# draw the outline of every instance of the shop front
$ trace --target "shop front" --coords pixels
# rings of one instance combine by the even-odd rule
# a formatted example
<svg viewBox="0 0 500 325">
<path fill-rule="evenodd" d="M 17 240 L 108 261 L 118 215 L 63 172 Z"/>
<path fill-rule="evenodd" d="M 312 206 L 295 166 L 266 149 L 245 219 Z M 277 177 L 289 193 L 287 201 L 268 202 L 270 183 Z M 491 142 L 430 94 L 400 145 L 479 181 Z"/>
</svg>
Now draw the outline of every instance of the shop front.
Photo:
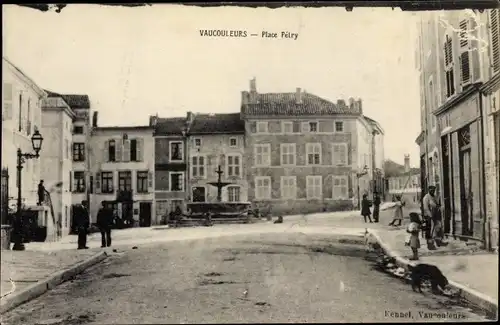
<svg viewBox="0 0 500 325">
<path fill-rule="evenodd" d="M 451 235 L 466 240 L 471 239 L 484 241 L 484 224 L 485 220 L 484 201 L 484 160 L 483 153 L 481 111 L 481 97 L 477 89 L 473 88 L 465 92 L 436 111 L 441 136 L 440 141 L 440 149 L 442 177 L 440 198 L 442 203 L 445 231 Z"/>
</svg>

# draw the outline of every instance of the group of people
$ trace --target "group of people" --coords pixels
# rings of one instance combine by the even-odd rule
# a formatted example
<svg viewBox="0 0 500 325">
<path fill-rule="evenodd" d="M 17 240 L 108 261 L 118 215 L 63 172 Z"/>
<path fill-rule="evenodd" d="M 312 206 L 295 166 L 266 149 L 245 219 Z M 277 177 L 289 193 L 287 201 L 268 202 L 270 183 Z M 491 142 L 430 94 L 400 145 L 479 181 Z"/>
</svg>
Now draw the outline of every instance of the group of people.
<svg viewBox="0 0 500 325">
<path fill-rule="evenodd" d="M 74 208 L 74 220 L 78 235 L 78 249 L 88 249 L 87 244 L 87 237 L 90 225 L 90 221 L 87 201 L 82 201 L 81 204 Z M 105 206 L 104 201 L 98 212 L 96 222 L 101 234 L 101 246 L 102 248 L 111 246 L 111 231 L 114 220 L 114 214 L 113 210 Z"/>
<path fill-rule="evenodd" d="M 436 198 L 436 186 L 430 185 L 427 193 L 422 200 L 422 219 L 418 213 L 413 212 L 409 213 L 410 222 L 406 230 L 408 234 L 405 244 L 411 248 L 413 253 L 411 260 L 418 260 L 418 250 L 420 247 L 420 233 L 422 233 L 422 237 L 426 240 L 428 249 L 433 250 L 439 247 L 448 245 L 444 240 L 444 233 L 440 206 Z M 379 218 L 381 200 L 378 194 L 374 192 L 374 199 L 372 203 L 368 198 L 368 194 L 364 194 L 361 204 L 361 214 L 364 218 L 365 222 L 378 222 Z M 394 214 L 393 219 L 388 226 L 401 226 L 403 219 L 403 207 L 406 205 L 401 196 L 394 196 Z M 371 218 L 372 213 L 371 208 L 373 204 L 373 221 Z"/>
</svg>

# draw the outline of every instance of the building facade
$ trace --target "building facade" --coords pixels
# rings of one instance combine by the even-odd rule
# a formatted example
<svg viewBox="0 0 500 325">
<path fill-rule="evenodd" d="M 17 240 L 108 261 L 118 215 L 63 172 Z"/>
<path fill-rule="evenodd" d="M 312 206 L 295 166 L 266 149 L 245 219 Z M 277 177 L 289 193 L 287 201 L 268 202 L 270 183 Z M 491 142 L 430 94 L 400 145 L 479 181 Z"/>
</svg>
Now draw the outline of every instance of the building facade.
<svg viewBox="0 0 500 325">
<path fill-rule="evenodd" d="M 498 193 L 491 180 L 497 179 L 494 158 L 494 136 L 489 138 L 485 135 L 494 133 L 493 117 L 488 118 L 488 112 L 493 112 L 492 99 L 498 90 L 499 45 L 498 10 L 488 10 L 481 13 L 477 11 L 463 10 L 464 11 L 427 12 L 422 14 L 418 26 L 417 67 L 420 73 L 422 132 L 417 139 L 421 153 L 422 186 L 426 189 L 428 185 L 433 184 L 437 186 L 442 207 L 446 232 L 462 238 L 479 240 L 490 246 L 499 239 L 491 238 L 498 230 L 498 208 L 492 202 L 498 202 Z"/>
<path fill-rule="evenodd" d="M 245 122 L 246 146 L 244 162 L 248 164 L 246 176 L 249 184 L 248 197 L 257 207 L 270 210 L 274 213 L 302 213 L 346 209 L 352 209 L 353 202 L 362 194 L 371 190 L 370 181 L 373 174 L 372 143 L 372 127 L 362 114 L 361 100 L 350 99 L 348 106 L 342 99 L 334 104 L 315 95 L 304 92 L 298 87 L 295 93 L 257 93 L 255 78 L 250 83 L 250 91 L 242 91 L 241 115 Z"/>
<path fill-rule="evenodd" d="M 42 178 L 49 195 L 57 225 L 59 236 L 63 236 L 69 234 L 71 229 L 71 217 L 72 195 L 69 185 L 73 165 L 72 161 L 73 157 L 69 147 L 72 137 L 74 113 L 70 106 L 66 103 L 62 97 L 58 97 L 52 96 L 49 92 L 49 97 L 42 102 L 42 125 L 41 132 L 44 137 L 44 147 L 40 154 L 42 169 Z"/>
<path fill-rule="evenodd" d="M 154 152 L 155 148 L 153 134 L 154 128 L 150 126 L 123 126 L 99 127 L 95 119 L 91 138 L 92 156 L 91 154 L 92 166 L 90 173 L 93 179 L 93 187 L 91 191 L 90 210 L 92 218 L 92 222 L 96 222 L 95 217 L 103 202 L 118 212 L 118 216 L 123 220 L 130 220 L 134 226 L 150 226 L 158 222 L 154 218 L 155 199 L 154 194 Z"/>
<path fill-rule="evenodd" d="M 209 115 L 203 114 L 195 115 L 189 129 L 188 141 L 189 145 L 188 154 L 189 167 L 188 174 L 189 202 L 217 202 L 218 188 L 208 183 L 218 182 L 220 172 L 222 182 L 232 183 L 222 189 L 221 202 L 247 202 L 248 198 L 247 191 L 248 187 L 246 173 L 247 164 L 242 160 L 245 156 L 245 126 L 244 121 L 240 119 L 240 113 L 220 114 Z"/>
<path fill-rule="evenodd" d="M 388 186 L 387 193 L 390 198 L 397 196 L 401 196 L 407 208 L 417 208 L 420 206 L 421 194 L 420 178 L 421 176 L 419 171 L 411 168 L 410 165 L 410 159 L 409 155 L 405 155 L 404 163 L 404 167 L 402 171 L 396 175 L 388 177 Z"/>
<path fill-rule="evenodd" d="M 42 119 L 42 100 L 47 97 L 47 93 L 9 60 L 3 56 L 2 65 L 2 80 L 3 84 L 2 99 L 3 104 L 2 111 L 2 169 L 6 169 L 9 175 L 8 180 L 9 206 L 15 206 L 17 195 L 17 150 L 21 149 L 22 153 L 33 153 L 31 137 L 37 128 L 41 133 Z M 26 208 L 35 207 L 38 199 L 37 194 L 37 186 L 41 178 L 41 159 L 27 159 L 23 166 L 21 184 L 21 197 Z M 43 141 L 40 153 L 42 154 L 48 141 Z"/>
<path fill-rule="evenodd" d="M 188 172 L 186 141 L 188 126 L 189 122 L 192 121 L 193 115 L 188 112 L 188 118 L 183 117 L 175 118 L 160 118 L 157 116 L 150 116 L 150 126 L 154 127 L 155 155 L 155 199 L 156 203 L 155 214 L 155 219 L 164 224 L 167 215 L 178 207 L 186 212 L 186 206 L 185 204 L 188 200 L 188 194 L 186 181 Z"/>
</svg>

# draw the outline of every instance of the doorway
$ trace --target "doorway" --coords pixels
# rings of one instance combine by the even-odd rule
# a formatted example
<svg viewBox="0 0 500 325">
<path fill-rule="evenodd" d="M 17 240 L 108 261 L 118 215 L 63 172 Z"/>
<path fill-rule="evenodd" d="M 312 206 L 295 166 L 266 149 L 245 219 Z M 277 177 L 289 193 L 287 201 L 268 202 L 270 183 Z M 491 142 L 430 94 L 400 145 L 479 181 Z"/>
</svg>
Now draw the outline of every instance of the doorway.
<svg viewBox="0 0 500 325">
<path fill-rule="evenodd" d="M 206 191 L 205 187 L 193 187 L 192 192 L 193 203 L 194 202 L 205 202 L 206 198 Z"/>
<path fill-rule="evenodd" d="M 140 202 L 139 205 L 139 226 L 142 227 L 150 227 L 152 218 L 151 216 L 152 208 L 152 203 L 150 202 Z"/>
<path fill-rule="evenodd" d="M 443 178 L 442 182 L 443 186 L 444 216 L 444 231 L 446 234 L 450 234 L 452 229 L 451 225 L 452 219 L 452 198 L 450 180 L 451 179 L 450 174 L 451 170 L 450 165 L 450 151 L 449 140 L 448 135 L 443 136 L 441 141 L 442 145 L 442 149 L 443 157 L 442 162 Z"/>
<path fill-rule="evenodd" d="M 472 236 L 473 227 L 472 216 L 472 208 L 471 177 L 470 154 L 470 149 L 460 151 L 460 182 L 461 200 L 462 222 L 462 235 L 467 236 Z"/>
</svg>

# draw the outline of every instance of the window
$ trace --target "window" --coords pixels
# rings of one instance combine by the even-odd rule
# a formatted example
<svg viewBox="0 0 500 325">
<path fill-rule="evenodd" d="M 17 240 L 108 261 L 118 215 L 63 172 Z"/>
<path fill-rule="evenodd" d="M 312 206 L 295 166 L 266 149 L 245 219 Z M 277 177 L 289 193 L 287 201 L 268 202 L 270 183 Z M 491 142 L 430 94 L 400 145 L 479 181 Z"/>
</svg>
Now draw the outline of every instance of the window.
<svg viewBox="0 0 500 325">
<path fill-rule="evenodd" d="M 231 202 L 240 202 L 240 187 L 236 186 L 229 186 L 228 189 L 228 201 Z"/>
<path fill-rule="evenodd" d="M 271 178 L 268 176 L 258 176 L 260 177 L 255 177 L 255 199 L 259 200 L 263 200 L 270 199 L 271 197 Z"/>
<path fill-rule="evenodd" d="M 282 122 L 282 125 L 283 133 L 288 134 L 294 133 L 293 132 L 293 122 Z"/>
<path fill-rule="evenodd" d="M 31 133 L 31 100 L 29 97 L 27 104 L 27 116 L 26 127 L 27 135 L 30 135 Z"/>
<path fill-rule="evenodd" d="M 316 122 L 309 122 L 309 132 L 318 132 L 318 123 Z"/>
<path fill-rule="evenodd" d="M 500 72 L 500 14 L 500 10 L 496 9 L 492 9 L 490 12 L 490 26 L 491 38 L 490 42 L 491 46 L 491 63 L 492 69 L 494 74 Z"/>
<path fill-rule="evenodd" d="M 65 206 L 64 224 L 64 227 L 67 228 L 68 226 L 68 206 Z"/>
<path fill-rule="evenodd" d="M 85 173 L 82 171 L 76 171 L 72 174 L 74 174 L 74 190 L 72 190 L 76 193 L 84 193 L 85 191 Z"/>
<path fill-rule="evenodd" d="M 452 38 L 447 34 L 444 46 L 445 65 L 446 85 L 446 94 L 448 98 L 455 94 L 454 68 L 453 55 L 453 45 Z"/>
<path fill-rule="evenodd" d="M 296 176 L 282 176 L 281 179 L 281 197 L 284 199 L 296 199 Z"/>
<path fill-rule="evenodd" d="M 263 121 L 259 121 L 256 126 L 257 132 L 258 133 L 268 133 L 268 122 Z"/>
<path fill-rule="evenodd" d="M 230 147 L 237 147 L 237 138 L 232 137 L 232 138 L 229 139 L 230 145 Z"/>
<path fill-rule="evenodd" d="M 18 125 L 18 131 L 21 132 L 22 130 L 23 111 L 22 107 L 23 101 L 22 93 L 23 92 L 19 93 L 19 98 L 18 96 L 19 104 L 19 108 Z"/>
<path fill-rule="evenodd" d="M 116 141 L 114 140 L 110 140 L 108 143 L 108 151 L 109 161 L 111 162 L 115 162 L 116 160 Z"/>
<path fill-rule="evenodd" d="M 281 147 L 281 165 L 285 166 L 290 165 L 295 165 L 296 149 L 296 144 L 294 143 L 284 143 L 280 145 Z"/>
<path fill-rule="evenodd" d="M 205 177 L 205 157 L 203 156 L 193 156 L 192 159 L 192 176 L 195 177 Z"/>
<path fill-rule="evenodd" d="M 254 148 L 255 166 L 269 166 L 270 164 L 270 144 L 256 144 Z"/>
<path fill-rule="evenodd" d="M 118 172 L 119 190 L 122 191 L 131 191 L 132 189 L 132 176 L 130 171 L 120 171 Z"/>
<path fill-rule="evenodd" d="M 206 188 L 202 186 L 197 186 L 199 187 L 193 187 L 192 190 L 192 201 L 195 202 L 205 202 L 206 200 Z"/>
<path fill-rule="evenodd" d="M 241 159 L 240 155 L 229 155 L 231 154 L 227 155 L 227 173 L 228 177 L 237 177 L 241 176 Z"/>
<path fill-rule="evenodd" d="M 104 193 L 112 193 L 114 192 L 113 173 L 114 172 L 101 172 L 101 192 Z"/>
<path fill-rule="evenodd" d="M 321 144 L 319 143 L 308 143 L 306 144 L 307 164 L 310 165 L 317 165 L 321 164 Z"/>
<path fill-rule="evenodd" d="M 183 178 L 184 180 L 184 173 L 182 172 L 170 172 L 169 175 L 169 179 L 170 191 L 183 191 L 184 189 Z"/>
<path fill-rule="evenodd" d="M 92 194 L 93 194 L 94 182 L 94 178 L 91 174 L 89 177 L 89 193 Z"/>
<path fill-rule="evenodd" d="M 334 128 L 335 132 L 344 132 L 344 122 L 342 121 L 335 121 L 334 126 Z"/>
<path fill-rule="evenodd" d="M 307 176 L 306 179 L 306 185 L 307 189 L 306 191 L 307 199 L 321 199 L 322 197 L 322 176 Z"/>
<path fill-rule="evenodd" d="M 82 134 L 84 133 L 84 129 L 83 126 L 74 126 L 73 129 L 73 133 L 76 134 Z"/>
<path fill-rule="evenodd" d="M 170 161 L 183 161 L 183 143 L 179 141 L 173 141 L 175 142 L 170 142 L 170 152 L 169 150 L 170 157 Z"/>
<path fill-rule="evenodd" d="M 347 176 L 335 176 L 331 179 L 333 179 L 333 189 L 332 191 L 333 197 L 331 198 L 336 199 L 347 199 L 348 197 L 348 180 Z"/>
<path fill-rule="evenodd" d="M 138 143 L 137 139 L 133 139 L 131 140 L 130 141 L 130 161 L 139 161 L 138 158 L 137 151 L 138 147 Z"/>
<path fill-rule="evenodd" d="M 459 34 L 459 48 L 460 58 L 459 56 L 460 64 L 460 74 L 462 87 L 467 85 L 471 83 L 471 79 L 470 56 L 469 37 L 468 32 L 470 26 L 468 20 L 461 20 L 459 26 L 460 31 Z"/>
<path fill-rule="evenodd" d="M 78 162 L 86 161 L 85 160 L 85 143 L 73 143 L 73 161 Z"/>
<path fill-rule="evenodd" d="M 332 159 L 333 165 L 347 165 L 348 163 L 348 145 L 345 143 L 335 143 L 334 142 L 332 151 L 333 155 Z"/>
<path fill-rule="evenodd" d="M 147 193 L 148 191 L 148 171 L 138 171 L 137 174 L 137 192 L 140 193 Z"/>
<path fill-rule="evenodd" d="M 195 138 L 194 141 L 194 146 L 197 148 L 201 147 L 202 142 L 201 138 Z"/>
</svg>

